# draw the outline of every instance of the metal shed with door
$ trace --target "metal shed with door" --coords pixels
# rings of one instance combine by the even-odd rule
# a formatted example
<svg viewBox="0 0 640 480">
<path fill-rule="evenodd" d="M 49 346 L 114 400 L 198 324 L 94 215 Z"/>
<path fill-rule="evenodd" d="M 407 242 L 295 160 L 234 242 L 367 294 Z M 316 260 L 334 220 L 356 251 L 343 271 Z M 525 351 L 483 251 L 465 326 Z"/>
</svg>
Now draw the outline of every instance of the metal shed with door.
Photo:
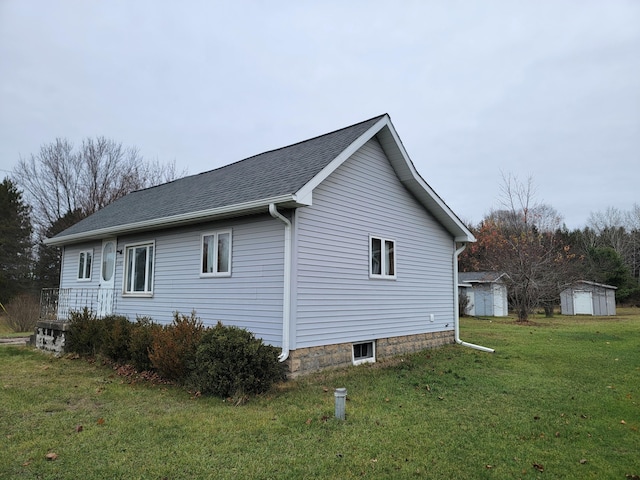
<svg viewBox="0 0 640 480">
<path fill-rule="evenodd" d="M 560 294 L 561 304 L 561 313 L 564 315 L 583 315 L 612 316 L 616 315 L 615 292 L 617 287 L 589 281 L 578 281 L 563 289 Z"/>
<path fill-rule="evenodd" d="M 507 289 L 504 279 L 508 276 L 504 273 L 500 272 L 461 272 L 459 275 L 459 288 L 469 299 L 466 313 L 472 316 L 508 316 L 508 306 Z"/>
</svg>

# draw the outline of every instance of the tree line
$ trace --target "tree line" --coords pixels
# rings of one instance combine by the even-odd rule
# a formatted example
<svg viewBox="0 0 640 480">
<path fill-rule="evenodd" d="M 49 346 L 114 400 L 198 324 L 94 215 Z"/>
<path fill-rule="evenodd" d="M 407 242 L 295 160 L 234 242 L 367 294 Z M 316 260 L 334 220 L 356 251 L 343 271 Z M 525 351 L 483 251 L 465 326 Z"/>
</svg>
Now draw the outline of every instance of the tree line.
<svg viewBox="0 0 640 480">
<path fill-rule="evenodd" d="M 85 138 L 78 147 L 67 139 L 59 138 L 52 142 L 41 146 L 38 152 L 20 160 L 10 177 L 6 177 L 0 184 L 0 303 L 5 305 L 15 297 L 26 294 L 37 295 L 42 288 L 59 286 L 61 253 L 59 248 L 45 245 L 43 240 L 53 236 L 130 192 L 173 180 L 178 176 L 174 162 L 166 164 L 144 159 L 136 147 L 125 147 L 120 143 L 104 137 Z"/>
<path fill-rule="evenodd" d="M 478 225 L 468 225 L 478 242 L 469 245 L 460 257 L 459 266 L 461 271 L 489 271 L 504 272 L 509 294 L 510 307 L 517 315 L 519 321 L 526 321 L 535 309 L 542 309 L 550 316 L 560 300 L 560 290 L 576 280 L 586 280 L 617 287 L 616 302 L 640 304 L 640 205 L 635 204 L 630 211 L 624 212 L 611 207 L 603 211 L 591 213 L 586 227 L 569 231 L 562 222 L 562 217 L 553 207 L 536 201 L 534 184 L 531 178 L 524 182 L 512 175 L 502 175 L 500 208 L 492 210 Z"/>
</svg>

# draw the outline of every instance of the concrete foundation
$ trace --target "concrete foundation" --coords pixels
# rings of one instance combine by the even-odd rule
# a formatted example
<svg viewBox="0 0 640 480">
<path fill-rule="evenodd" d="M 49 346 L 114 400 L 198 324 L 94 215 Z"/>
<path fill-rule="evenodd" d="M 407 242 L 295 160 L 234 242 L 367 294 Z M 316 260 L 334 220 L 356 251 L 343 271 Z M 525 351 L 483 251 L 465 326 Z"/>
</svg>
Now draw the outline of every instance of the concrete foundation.
<svg viewBox="0 0 640 480">
<path fill-rule="evenodd" d="M 57 355 L 63 354 L 66 340 L 66 334 L 69 324 L 65 322 L 49 321 L 38 321 L 36 325 L 35 342 L 36 348 L 54 353 Z"/>
<path fill-rule="evenodd" d="M 344 343 L 291 350 L 288 361 L 289 371 L 288 376 L 292 378 L 328 368 L 345 367 L 353 364 L 352 352 L 353 348 L 353 342 Z M 375 340 L 375 350 L 377 359 L 403 354 L 454 343 L 454 330 L 449 331 L 436 332 L 413 335 L 383 338 Z"/>
</svg>

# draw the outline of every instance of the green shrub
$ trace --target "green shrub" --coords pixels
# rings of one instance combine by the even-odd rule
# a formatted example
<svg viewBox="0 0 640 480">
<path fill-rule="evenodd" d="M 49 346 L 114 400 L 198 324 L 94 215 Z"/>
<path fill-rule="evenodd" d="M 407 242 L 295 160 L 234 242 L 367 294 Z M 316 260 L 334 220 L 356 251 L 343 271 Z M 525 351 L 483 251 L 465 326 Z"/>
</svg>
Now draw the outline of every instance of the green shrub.
<svg viewBox="0 0 640 480">
<path fill-rule="evenodd" d="M 72 311 L 69 316 L 69 329 L 66 336 L 65 350 L 82 355 L 95 355 L 100 351 L 104 337 L 104 329 L 103 322 L 96 317 L 95 313 L 85 307 L 82 311 Z"/>
<path fill-rule="evenodd" d="M 152 365 L 159 375 L 166 379 L 185 383 L 193 366 L 197 347 L 204 331 L 204 327 L 194 310 L 189 317 L 175 312 L 173 322 L 158 329 L 152 330 L 152 344 L 149 356 Z"/>
<path fill-rule="evenodd" d="M 130 361 L 132 354 L 130 346 L 131 334 L 134 325 L 129 321 L 127 317 L 115 315 L 110 315 L 102 319 L 103 338 L 98 352 L 115 362 L 126 363 Z"/>
<path fill-rule="evenodd" d="M 261 339 L 256 339 L 252 333 L 244 329 L 232 326 L 224 326 L 219 322 L 216 327 L 207 330 L 204 334 L 196 351 L 194 368 L 190 381 L 191 386 L 202 393 L 223 397 L 241 398 L 246 395 L 257 394 L 267 391 L 274 382 L 284 379 L 285 375 L 284 365 L 278 361 L 279 348 L 263 344 Z"/>
<path fill-rule="evenodd" d="M 153 366 L 149 356 L 153 344 L 154 332 L 160 330 L 161 326 L 153 322 L 151 318 L 147 317 L 138 317 L 136 321 L 132 326 L 130 333 L 130 342 L 129 346 L 130 352 L 130 360 L 132 364 L 138 372 L 152 370 Z"/>
</svg>

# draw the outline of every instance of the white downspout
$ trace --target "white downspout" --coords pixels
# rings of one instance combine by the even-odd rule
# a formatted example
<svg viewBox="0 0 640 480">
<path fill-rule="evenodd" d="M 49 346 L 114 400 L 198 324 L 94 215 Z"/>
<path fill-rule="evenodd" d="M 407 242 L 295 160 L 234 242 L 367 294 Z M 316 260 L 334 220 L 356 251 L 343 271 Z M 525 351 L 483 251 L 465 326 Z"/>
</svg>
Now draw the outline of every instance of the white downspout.
<svg viewBox="0 0 640 480">
<path fill-rule="evenodd" d="M 283 316 L 282 351 L 278 358 L 280 362 L 284 362 L 289 357 L 290 347 L 290 327 L 291 305 L 291 269 L 292 247 L 291 235 L 292 225 L 289 219 L 279 213 L 275 204 L 271 203 L 269 206 L 269 212 L 272 217 L 281 220 L 285 225 L 284 248 L 284 267 Z"/>
<path fill-rule="evenodd" d="M 485 352 L 494 353 L 495 350 L 490 348 L 470 343 L 464 342 L 460 339 L 459 332 L 459 309 L 458 276 L 458 256 L 466 249 L 466 244 L 464 244 L 455 251 L 453 256 L 454 288 L 454 315 L 455 337 L 455 342 L 461 345 L 483 351 Z M 454 249 L 455 247 L 455 241 L 454 243 Z"/>
</svg>

